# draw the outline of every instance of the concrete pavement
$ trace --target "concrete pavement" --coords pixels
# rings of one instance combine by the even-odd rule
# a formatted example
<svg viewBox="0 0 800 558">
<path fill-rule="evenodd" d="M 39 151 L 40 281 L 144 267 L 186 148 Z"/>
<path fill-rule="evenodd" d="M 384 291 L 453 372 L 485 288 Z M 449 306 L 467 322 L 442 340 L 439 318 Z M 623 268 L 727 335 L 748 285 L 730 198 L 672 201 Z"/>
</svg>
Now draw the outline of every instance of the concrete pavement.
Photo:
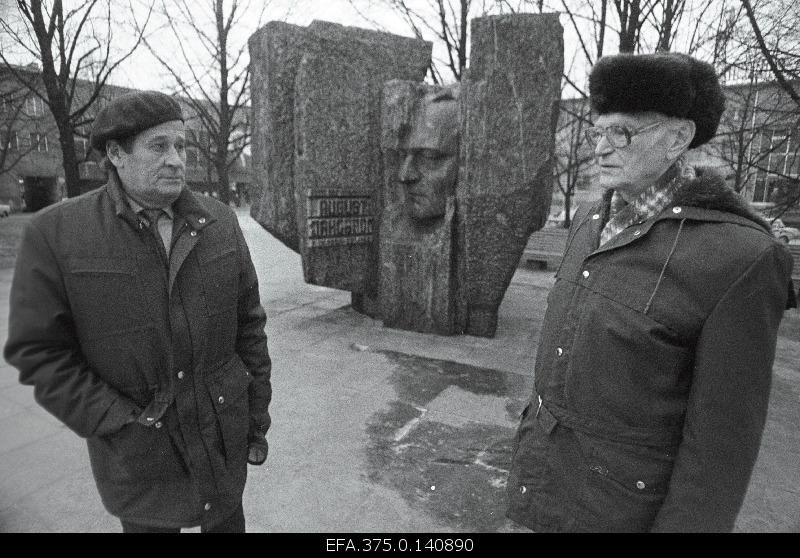
<svg viewBox="0 0 800 558">
<path fill-rule="evenodd" d="M 267 312 L 270 353 L 273 359 L 273 426 L 269 433 L 270 453 L 266 466 L 250 468 L 244 503 L 249 532 L 307 532 L 514 531 L 503 517 L 505 481 L 516 417 L 530 394 L 537 339 L 552 272 L 518 270 L 504 299 L 496 338 L 446 337 L 391 330 L 349 308 L 349 293 L 304 284 L 299 256 L 276 241 L 242 211 L 239 218 L 258 270 L 262 300 Z M 118 521 L 103 510 L 92 479 L 84 442 L 35 404 L 31 388 L 18 384 L 16 370 L 0 362 L 0 532 L 120 532 Z M 796 310 L 786 315 L 779 343 L 770 413 L 761 453 L 737 528 L 746 531 L 800 531 L 800 435 L 796 425 L 800 423 L 800 315 Z M 0 344 L 5 344 L 11 270 L 0 270 Z"/>
</svg>

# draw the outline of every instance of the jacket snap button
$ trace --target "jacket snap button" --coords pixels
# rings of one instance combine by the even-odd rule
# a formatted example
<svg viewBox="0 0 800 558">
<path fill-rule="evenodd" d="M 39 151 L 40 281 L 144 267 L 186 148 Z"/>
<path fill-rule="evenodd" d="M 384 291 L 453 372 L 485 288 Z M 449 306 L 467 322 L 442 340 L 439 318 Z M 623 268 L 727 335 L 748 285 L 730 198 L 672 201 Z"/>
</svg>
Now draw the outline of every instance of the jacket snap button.
<svg viewBox="0 0 800 558">
<path fill-rule="evenodd" d="M 183 371 L 179 371 L 177 374 L 178 379 L 183 379 L 185 375 Z"/>
<path fill-rule="evenodd" d="M 524 485 L 520 487 L 520 491 L 523 495 L 524 494 L 527 492 L 527 489 Z"/>
<path fill-rule="evenodd" d="M 642 490 L 646 487 L 646 484 L 642 481 L 637 481 L 636 484 L 637 489 Z"/>
<path fill-rule="evenodd" d="M 204 224 L 206 221 L 207 220 L 203 217 L 202 217 L 198 219 L 198 221 L 200 224 Z"/>
<path fill-rule="evenodd" d="M 587 270 L 584 270 L 582 273 L 582 274 L 584 278 L 588 278 L 590 274 L 591 273 Z"/>
<path fill-rule="evenodd" d="M 211 503 L 206 503 L 204 506 L 204 510 L 207 511 L 208 511 L 212 508 Z"/>
<path fill-rule="evenodd" d="M 635 230 L 637 231 L 634 231 L 633 235 L 636 236 L 640 235 L 641 233 L 641 231 L 639 230 Z"/>
<path fill-rule="evenodd" d="M 162 427 L 163 423 L 161 421 L 157 421 L 154 426 L 157 428 L 157 429 Z"/>
<path fill-rule="evenodd" d="M 556 350 L 558 356 L 562 356 L 563 352 L 563 349 L 560 347 L 559 346 Z"/>
<path fill-rule="evenodd" d="M 194 230 L 190 232 L 190 236 L 194 237 L 197 236 L 197 231 Z"/>
<path fill-rule="evenodd" d="M 151 417 L 148 417 L 145 419 L 149 422 L 151 422 L 155 420 L 155 419 Z"/>
<path fill-rule="evenodd" d="M 592 219 L 594 220 L 598 220 L 600 217 L 600 215 L 598 214 L 594 214 L 593 216 L 592 214 Z"/>
<path fill-rule="evenodd" d="M 221 396 L 218 398 L 218 402 L 221 404 L 225 403 L 224 402 L 224 398 L 225 397 Z"/>
<path fill-rule="evenodd" d="M 672 209 L 673 213 L 678 214 L 682 211 L 682 208 L 680 207 L 675 207 Z"/>
</svg>

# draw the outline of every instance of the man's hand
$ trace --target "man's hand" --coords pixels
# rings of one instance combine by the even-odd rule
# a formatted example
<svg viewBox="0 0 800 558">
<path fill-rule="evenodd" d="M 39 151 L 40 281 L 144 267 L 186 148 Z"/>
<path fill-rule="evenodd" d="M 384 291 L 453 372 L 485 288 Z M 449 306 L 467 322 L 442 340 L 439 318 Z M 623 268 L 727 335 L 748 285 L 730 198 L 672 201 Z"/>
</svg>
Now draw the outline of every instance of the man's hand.
<svg viewBox="0 0 800 558">
<path fill-rule="evenodd" d="M 266 461 L 268 453 L 268 444 L 266 440 L 261 440 L 257 442 L 252 442 L 249 444 L 248 457 L 248 463 L 252 465 L 261 465 Z"/>
</svg>

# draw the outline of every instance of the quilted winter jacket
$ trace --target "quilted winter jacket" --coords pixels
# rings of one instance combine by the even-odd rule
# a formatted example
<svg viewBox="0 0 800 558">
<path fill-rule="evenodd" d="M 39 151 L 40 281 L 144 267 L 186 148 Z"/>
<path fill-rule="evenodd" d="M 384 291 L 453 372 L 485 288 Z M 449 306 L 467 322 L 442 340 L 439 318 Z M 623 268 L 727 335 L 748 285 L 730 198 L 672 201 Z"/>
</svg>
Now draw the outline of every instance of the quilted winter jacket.
<svg viewBox="0 0 800 558">
<path fill-rule="evenodd" d="M 784 309 L 797 305 L 790 278 L 792 259 L 787 249 L 773 238 L 768 225 L 716 175 L 698 168 L 698 178 L 682 186 L 672 204 L 658 215 L 627 229 L 598 249 L 604 219 L 602 202 L 576 214 L 544 318 L 535 368 L 534 391 L 517 430 L 507 490 L 509 517 L 537 531 L 728 531 L 732 529 L 758 452 L 766 415 L 777 333 Z"/>
</svg>

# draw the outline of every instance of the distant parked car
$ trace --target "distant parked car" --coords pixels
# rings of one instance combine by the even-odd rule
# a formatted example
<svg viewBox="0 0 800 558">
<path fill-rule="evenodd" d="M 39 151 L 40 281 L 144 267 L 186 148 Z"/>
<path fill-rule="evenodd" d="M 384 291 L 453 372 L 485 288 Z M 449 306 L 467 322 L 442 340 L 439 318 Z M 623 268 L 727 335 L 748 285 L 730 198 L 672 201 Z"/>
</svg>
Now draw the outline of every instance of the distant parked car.
<svg viewBox="0 0 800 558">
<path fill-rule="evenodd" d="M 11 208 L 9 205 L 5 204 L 0 204 L 0 217 L 7 217 L 11 212 Z"/>
<path fill-rule="evenodd" d="M 781 219 L 775 219 L 772 223 L 772 231 L 775 237 L 787 244 L 794 239 L 800 239 L 800 231 L 796 228 L 786 226 Z"/>
</svg>

